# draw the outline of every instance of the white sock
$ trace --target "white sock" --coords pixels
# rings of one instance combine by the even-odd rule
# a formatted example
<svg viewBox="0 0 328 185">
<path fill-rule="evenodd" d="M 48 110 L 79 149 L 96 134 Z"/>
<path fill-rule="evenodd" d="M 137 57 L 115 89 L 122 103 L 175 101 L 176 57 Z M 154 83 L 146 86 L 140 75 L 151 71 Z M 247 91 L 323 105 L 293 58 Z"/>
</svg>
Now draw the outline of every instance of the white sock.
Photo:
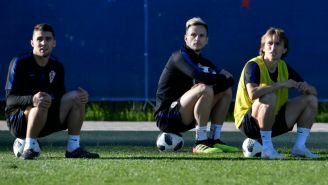
<svg viewBox="0 0 328 185">
<path fill-rule="evenodd" d="M 272 133 L 272 131 L 260 131 L 262 142 L 263 150 L 273 149 L 272 138 L 271 139 Z"/>
<path fill-rule="evenodd" d="M 67 147 L 67 151 L 70 152 L 71 152 L 80 147 L 80 135 L 69 135 Z"/>
<path fill-rule="evenodd" d="M 16 138 L 20 143 L 24 143 L 25 146 L 25 139 L 17 138 Z"/>
<path fill-rule="evenodd" d="M 309 137 L 310 129 L 306 128 L 297 128 L 297 132 L 296 141 L 294 147 L 296 147 L 302 149 L 300 148 L 305 148 L 305 145 L 308 135 Z"/>
<path fill-rule="evenodd" d="M 25 144 L 23 152 L 24 151 L 29 149 L 33 149 L 34 152 L 39 152 L 41 151 L 39 145 L 37 141 L 37 139 L 33 138 L 26 138 L 25 140 Z"/>
<path fill-rule="evenodd" d="M 208 140 L 206 139 L 208 139 L 207 136 L 207 126 L 203 126 L 201 127 L 197 125 L 196 128 L 196 139 L 195 137 L 196 141 Z"/>
<path fill-rule="evenodd" d="M 214 139 L 215 140 L 220 139 L 220 138 L 222 127 L 224 125 L 216 123 L 212 123 L 210 128 L 209 135 L 208 135 L 210 139 Z"/>
</svg>

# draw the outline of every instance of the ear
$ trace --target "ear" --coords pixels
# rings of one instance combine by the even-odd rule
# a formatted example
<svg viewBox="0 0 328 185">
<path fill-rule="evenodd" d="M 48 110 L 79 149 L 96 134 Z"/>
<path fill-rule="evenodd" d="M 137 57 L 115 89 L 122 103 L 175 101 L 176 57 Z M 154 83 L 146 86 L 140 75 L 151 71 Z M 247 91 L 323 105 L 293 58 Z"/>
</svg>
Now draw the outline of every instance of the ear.
<svg viewBox="0 0 328 185">
<path fill-rule="evenodd" d="M 56 47 L 56 40 L 54 40 L 53 45 L 53 47 Z"/>
<path fill-rule="evenodd" d="M 34 44 L 32 39 L 30 42 L 32 47 L 34 48 Z"/>
<path fill-rule="evenodd" d="M 286 54 L 288 50 L 289 49 L 285 48 L 284 47 L 283 54 Z"/>
<path fill-rule="evenodd" d="M 184 38 L 185 43 L 187 40 L 187 35 L 185 33 Z"/>
</svg>

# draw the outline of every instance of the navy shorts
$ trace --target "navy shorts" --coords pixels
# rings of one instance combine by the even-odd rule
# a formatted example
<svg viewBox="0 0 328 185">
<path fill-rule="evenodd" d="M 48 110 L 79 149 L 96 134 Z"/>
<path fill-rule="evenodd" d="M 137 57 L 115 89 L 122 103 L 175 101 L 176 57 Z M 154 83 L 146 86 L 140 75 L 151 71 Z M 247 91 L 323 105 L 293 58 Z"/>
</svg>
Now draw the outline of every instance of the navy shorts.
<svg viewBox="0 0 328 185">
<path fill-rule="evenodd" d="M 18 138 L 24 138 L 26 137 L 27 123 L 26 116 L 25 118 L 24 111 L 26 110 L 21 109 L 17 109 L 17 110 L 7 117 L 7 124 L 9 128 L 10 133 L 15 137 Z M 60 122 L 59 113 L 59 105 L 57 106 L 51 106 L 49 110 L 48 111 L 48 115 L 46 123 L 44 127 L 40 132 L 38 136 L 39 137 L 43 137 L 55 132 L 61 131 L 67 129 L 67 124 L 65 120 L 65 122 L 61 124 Z"/>
<path fill-rule="evenodd" d="M 260 129 L 255 119 L 251 116 L 252 112 L 251 107 L 250 109 L 245 115 L 239 128 L 240 130 L 246 137 L 254 139 L 258 139 L 261 138 L 260 133 Z M 288 128 L 285 117 L 286 105 L 286 104 L 282 106 L 275 118 L 275 121 L 272 128 L 272 137 L 274 137 L 288 132 L 292 130 L 294 128 Z"/>
<path fill-rule="evenodd" d="M 182 122 L 181 115 L 179 111 L 180 107 L 181 107 L 180 102 L 178 99 L 177 101 L 173 102 L 170 107 L 157 113 L 157 115 L 155 117 L 157 123 L 157 127 L 163 132 L 172 133 L 178 133 L 185 132 L 194 128 L 195 128 L 195 121 L 187 125 L 183 124 Z"/>
</svg>

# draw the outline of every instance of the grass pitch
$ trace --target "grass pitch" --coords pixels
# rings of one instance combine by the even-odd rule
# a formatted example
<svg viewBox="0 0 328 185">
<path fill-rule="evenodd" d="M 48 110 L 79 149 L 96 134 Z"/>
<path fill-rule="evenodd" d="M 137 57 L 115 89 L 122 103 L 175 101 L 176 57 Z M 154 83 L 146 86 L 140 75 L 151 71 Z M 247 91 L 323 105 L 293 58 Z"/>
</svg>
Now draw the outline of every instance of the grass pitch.
<svg viewBox="0 0 328 185">
<path fill-rule="evenodd" d="M 82 184 L 114 184 L 123 185 L 130 184 L 157 185 L 174 184 L 260 184 L 299 184 L 327 184 L 328 164 L 328 153 L 327 149 L 328 133 L 312 133 L 309 139 L 308 146 L 321 155 L 319 160 L 310 160 L 290 157 L 290 149 L 294 141 L 295 134 L 291 133 L 274 138 L 274 144 L 286 158 L 285 160 L 272 161 L 255 158 L 249 159 L 244 158 L 242 152 L 205 155 L 193 155 L 191 151 L 194 136 L 192 132 L 184 133 L 185 145 L 181 151 L 174 153 L 167 153 L 159 152 L 154 145 L 158 132 L 145 132 L 91 131 L 82 133 L 82 143 L 88 150 L 97 152 L 101 155 L 100 159 L 89 160 L 85 159 L 65 159 L 64 154 L 66 143 L 66 132 L 60 132 L 41 139 L 42 149 L 41 157 L 33 161 L 23 161 L 15 158 L 11 149 L 13 139 L 8 132 L 2 131 L 0 135 L 0 170 L 0 184 Z M 226 132 L 221 134 L 223 140 L 232 145 L 241 146 L 244 136 L 236 132 Z"/>
</svg>

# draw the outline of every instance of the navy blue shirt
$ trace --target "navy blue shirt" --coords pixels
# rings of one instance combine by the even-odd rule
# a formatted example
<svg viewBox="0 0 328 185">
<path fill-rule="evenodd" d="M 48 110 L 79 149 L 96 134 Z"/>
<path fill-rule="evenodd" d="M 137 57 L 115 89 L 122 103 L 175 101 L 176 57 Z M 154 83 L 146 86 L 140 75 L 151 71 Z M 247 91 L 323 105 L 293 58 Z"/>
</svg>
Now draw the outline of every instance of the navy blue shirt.
<svg viewBox="0 0 328 185">
<path fill-rule="evenodd" d="M 245 84 L 250 83 L 254 83 L 258 85 L 260 84 L 260 71 L 259 67 L 257 63 L 252 61 L 247 64 L 246 64 L 244 76 L 245 75 L 244 81 L 245 79 Z M 286 62 L 289 76 L 289 79 L 292 79 L 296 81 L 297 82 L 302 82 L 304 81 L 300 75 L 290 66 L 289 66 Z M 277 70 L 272 73 L 269 72 L 270 77 L 272 81 L 277 82 L 278 74 L 278 70 Z"/>
<path fill-rule="evenodd" d="M 33 106 L 33 96 L 40 91 L 48 93 L 52 98 L 52 103 L 60 103 L 61 98 L 65 92 L 64 79 L 64 67 L 55 57 L 51 56 L 46 66 L 42 67 L 38 65 L 32 53 L 27 54 L 13 58 L 11 62 L 9 67 L 6 85 L 6 110 L 5 108 L 6 116 L 17 109 L 25 110 L 27 106 Z"/>
</svg>

